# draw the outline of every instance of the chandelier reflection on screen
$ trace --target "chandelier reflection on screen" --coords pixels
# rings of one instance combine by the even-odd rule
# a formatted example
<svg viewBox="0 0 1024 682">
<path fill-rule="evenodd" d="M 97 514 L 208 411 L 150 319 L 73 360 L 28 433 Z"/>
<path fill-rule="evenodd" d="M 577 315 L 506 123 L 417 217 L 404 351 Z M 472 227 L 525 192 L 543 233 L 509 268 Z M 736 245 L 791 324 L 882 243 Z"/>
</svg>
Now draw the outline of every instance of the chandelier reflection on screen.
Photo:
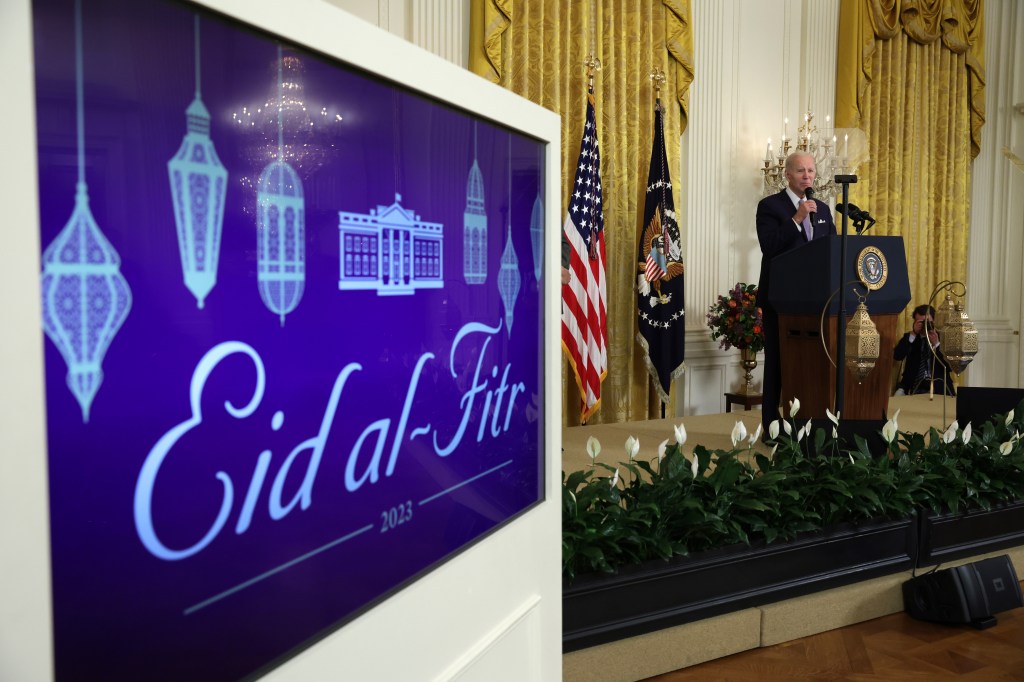
<svg viewBox="0 0 1024 682">
<path fill-rule="evenodd" d="M 232 122 L 237 132 L 244 136 L 243 153 L 252 172 L 238 179 L 247 190 L 255 189 L 259 170 L 279 159 L 279 152 L 300 177 L 307 178 L 325 164 L 335 147 L 333 139 L 341 130 L 343 117 L 328 105 L 308 99 L 305 89 L 304 75 L 306 67 L 298 56 L 283 49 L 281 59 L 272 63 L 272 84 L 264 103 L 243 107 L 232 113 Z M 279 130 L 284 133 L 279 147 Z M 280 69 L 281 81 L 278 88 L 278 73 Z"/>
<path fill-rule="evenodd" d="M 849 136 L 845 133 L 842 140 L 838 140 L 831 125 L 831 116 L 826 116 L 825 129 L 821 132 L 814 123 L 814 114 L 809 110 L 805 115 L 803 124 L 798 129 L 795 141 L 788 134 L 788 118 L 784 119 L 781 144 L 777 150 L 773 145 L 772 138 L 768 138 L 762 170 L 763 186 L 762 196 L 768 196 L 783 190 L 787 185 L 785 174 L 785 160 L 791 153 L 802 152 L 809 154 L 814 158 L 817 171 L 813 186 L 816 198 L 828 202 L 836 195 L 835 175 L 850 173 Z"/>
</svg>

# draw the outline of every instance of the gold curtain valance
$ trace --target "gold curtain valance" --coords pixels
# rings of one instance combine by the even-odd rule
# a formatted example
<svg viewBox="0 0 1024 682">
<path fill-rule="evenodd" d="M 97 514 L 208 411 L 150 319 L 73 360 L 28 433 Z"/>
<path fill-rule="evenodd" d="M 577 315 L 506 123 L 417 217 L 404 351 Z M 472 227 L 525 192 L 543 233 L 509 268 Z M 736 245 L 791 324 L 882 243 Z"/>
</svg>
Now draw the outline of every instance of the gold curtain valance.
<svg viewBox="0 0 1024 682">
<path fill-rule="evenodd" d="M 925 45 L 941 39 L 945 48 L 956 54 L 965 54 L 968 73 L 968 101 L 971 118 L 971 136 L 972 158 L 980 152 L 980 133 L 985 119 L 984 96 L 984 45 L 982 25 L 983 0 L 841 0 L 841 15 L 844 25 L 839 34 L 839 53 L 836 88 L 836 127 L 860 127 L 865 89 L 872 79 L 872 57 L 880 41 L 890 40 L 902 32 L 915 42 Z"/>
</svg>

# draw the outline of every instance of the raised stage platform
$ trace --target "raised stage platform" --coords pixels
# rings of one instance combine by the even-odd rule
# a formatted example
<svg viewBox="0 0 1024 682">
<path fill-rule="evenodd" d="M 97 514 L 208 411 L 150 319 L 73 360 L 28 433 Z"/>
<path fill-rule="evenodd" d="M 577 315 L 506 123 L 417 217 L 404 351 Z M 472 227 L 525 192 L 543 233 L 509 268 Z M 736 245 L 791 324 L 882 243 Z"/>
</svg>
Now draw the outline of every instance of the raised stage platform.
<svg viewBox="0 0 1024 682">
<path fill-rule="evenodd" d="M 908 570 L 775 603 L 742 610 L 564 654 L 562 671 L 566 682 L 600 679 L 610 682 L 638 680 L 749 649 L 775 644 L 894 613 L 903 610 L 901 585 L 912 576 Z M 688 436 L 685 448 L 689 451 L 698 444 L 713 449 L 732 449 L 730 435 L 737 420 L 742 421 L 750 434 L 757 428 L 762 413 L 756 410 L 617 424 L 574 427 L 563 429 L 563 468 L 566 472 L 587 468 L 591 463 L 585 447 L 587 438 L 595 435 L 603 446 L 598 460 L 613 465 L 627 459 L 624 444 L 628 436 L 638 437 L 641 447 L 639 458 L 656 459 L 658 443 L 674 437 L 673 426 L 683 422 Z M 931 426 L 943 431 L 955 418 L 955 398 L 924 396 L 898 396 L 890 399 L 889 418 L 899 410 L 898 425 L 901 431 L 925 433 Z M 1019 575 L 1024 575 L 1024 546 L 946 563 L 943 567 L 974 561 L 985 556 L 1009 554 Z M 768 452 L 762 442 L 754 448 Z M 798 412 L 798 425 L 804 421 Z"/>
</svg>

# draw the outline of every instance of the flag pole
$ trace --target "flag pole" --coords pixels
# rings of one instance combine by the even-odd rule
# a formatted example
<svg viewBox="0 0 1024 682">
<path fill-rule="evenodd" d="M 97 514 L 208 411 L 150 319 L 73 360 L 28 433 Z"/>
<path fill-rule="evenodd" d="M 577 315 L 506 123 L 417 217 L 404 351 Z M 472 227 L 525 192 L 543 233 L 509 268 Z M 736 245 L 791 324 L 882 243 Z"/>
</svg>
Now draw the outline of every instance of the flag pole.
<svg viewBox="0 0 1024 682">
<path fill-rule="evenodd" d="M 656 67 L 649 73 L 649 77 L 652 82 L 655 100 L 655 112 L 661 111 L 660 94 L 661 87 L 666 79 L 664 72 L 660 68 Z M 665 420 L 666 412 L 666 403 L 659 400 L 660 404 L 660 417 Z M 664 205 L 664 199 L 659 203 L 658 210 L 661 211 Z M 663 232 L 663 239 L 667 242 L 667 234 Z M 668 253 L 668 246 L 666 242 L 665 247 L 665 253 Z M 662 187 L 662 194 L 664 197 L 664 187 Z"/>
</svg>

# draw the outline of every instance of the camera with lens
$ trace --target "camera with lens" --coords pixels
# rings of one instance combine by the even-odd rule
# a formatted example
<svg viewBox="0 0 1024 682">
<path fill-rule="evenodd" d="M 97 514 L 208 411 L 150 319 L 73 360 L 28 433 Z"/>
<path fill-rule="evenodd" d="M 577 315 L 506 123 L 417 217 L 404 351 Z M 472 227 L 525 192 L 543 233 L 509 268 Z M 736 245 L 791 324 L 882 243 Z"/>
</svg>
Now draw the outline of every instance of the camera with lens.
<svg viewBox="0 0 1024 682">
<path fill-rule="evenodd" d="M 924 323 L 924 329 L 926 333 L 934 331 L 934 323 L 930 320 L 925 320 Z"/>
</svg>

